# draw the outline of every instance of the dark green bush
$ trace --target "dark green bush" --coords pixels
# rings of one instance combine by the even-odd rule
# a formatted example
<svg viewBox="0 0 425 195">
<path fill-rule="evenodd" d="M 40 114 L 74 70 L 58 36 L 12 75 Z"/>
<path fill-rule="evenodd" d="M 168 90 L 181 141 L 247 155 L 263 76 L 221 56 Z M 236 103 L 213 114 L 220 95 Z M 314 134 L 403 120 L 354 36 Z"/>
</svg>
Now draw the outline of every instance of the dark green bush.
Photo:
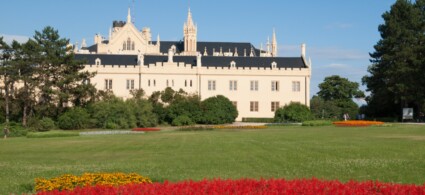
<svg viewBox="0 0 425 195">
<path fill-rule="evenodd" d="M 313 118 L 311 113 L 308 107 L 299 103 L 296 103 L 292 102 L 292 103 L 276 110 L 274 120 L 279 123 L 286 122 L 302 122 L 307 120 L 311 120 Z"/>
<path fill-rule="evenodd" d="M 180 126 L 193 125 L 194 123 L 191 119 L 191 118 L 185 115 L 180 115 L 182 116 L 179 116 L 172 121 L 172 125 L 175 126 Z"/>
<path fill-rule="evenodd" d="M 53 120 L 52 119 L 48 117 L 45 117 L 41 119 L 35 118 L 31 118 L 29 119 L 28 124 L 29 128 L 33 130 L 34 131 L 47 131 L 51 130 L 55 128 L 55 124 Z"/>
<path fill-rule="evenodd" d="M 87 128 L 89 125 L 90 120 L 90 116 L 89 115 L 85 109 L 79 107 L 75 107 L 66 112 L 59 117 L 58 122 L 58 127 L 62 129 L 69 130 L 75 129 L 74 130 Z"/>
<path fill-rule="evenodd" d="M 126 129 L 133 128 L 137 126 L 136 122 L 136 118 L 134 114 L 133 109 L 138 109 L 131 106 L 133 105 L 127 103 L 121 99 L 116 97 L 111 97 L 109 98 L 95 103 L 89 108 L 89 112 L 94 120 L 92 120 L 97 122 L 96 127 L 100 128 L 115 129 Z"/>
<path fill-rule="evenodd" d="M 222 124 L 233 123 L 238 115 L 238 112 L 229 99 L 224 96 L 220 95 L 212 97 L 206 99 L 201 103 L 201 107 L 203 112 L 203 116 L 202 123 L 207 124 Z"/>
</svg>

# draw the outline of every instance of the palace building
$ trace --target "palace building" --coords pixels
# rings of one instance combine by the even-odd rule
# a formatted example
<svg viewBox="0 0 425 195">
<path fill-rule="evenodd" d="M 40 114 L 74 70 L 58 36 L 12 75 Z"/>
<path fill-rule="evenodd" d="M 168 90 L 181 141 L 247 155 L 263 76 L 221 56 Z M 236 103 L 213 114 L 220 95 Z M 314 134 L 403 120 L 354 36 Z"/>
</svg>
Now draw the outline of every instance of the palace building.
<svg viewBox="0 0 425 195">
<path fill-rule="evenodd" d="M 273 118 L 275 109 L 291 102 L 298 102 L 309 106 L 311 69 L 311 60 L 307 60 L 305 53 L 305 44 L 301 45 L 301 55 L 297 57 L 278 57 L 278 48 L 276 34 L 273 29 L 272 40 L 267 42 L 267 49 L 255 48 L 251 43 L 237 42 L 204 42 L 197 39 L 197 27 L 193 20 L 191 12 L 189 8 L 187 19 L 183 26 L 183 41 L 161 41 L 159 36 L 153 41 L 150 28 L 144 28 L 140 31 L 134 26 L 129 8 L 126 21 L 114 21 L 107 40 L 98 34 L 94 36 L 94 45 L 87 46 L 84 39 L 80 47 L 74 46 L 75 59 L 86 60 L 85 70 L 97 72 L 96 76 L 89 81 L 99 90 L 111 90 L 117 97 L 129 98 L 131 89 L 143 89 L 148 96 L 157 91 L 163 91 L 167 86 L 177 90 L 182 89 L 189 93 L 199 95 L 202 100 L 217 95 L 223 95 L 231 100 L 239 112 L 238 121 L 244 118 Z"/>
</svg>

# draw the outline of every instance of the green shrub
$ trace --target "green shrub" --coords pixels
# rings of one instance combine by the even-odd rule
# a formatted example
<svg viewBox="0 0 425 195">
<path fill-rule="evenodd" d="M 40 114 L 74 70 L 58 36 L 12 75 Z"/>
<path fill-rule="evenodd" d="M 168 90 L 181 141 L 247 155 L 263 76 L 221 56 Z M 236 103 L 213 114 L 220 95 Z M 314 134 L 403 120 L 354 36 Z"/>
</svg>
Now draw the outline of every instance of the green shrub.
<svg viewBox="0 0 425 195">
<path fill-rule="evenodd" d="M 220 95 L 212 97 L 206 99 L 201 103 L 201 107 L 203 112 L 202 123 L 207 124 L 225 124 L 234 122 L 237 116 L 238 116 L 238 112 L 234 105 L 233 105 L 229 99 L 224 96 Z"/>
<path fill-rule="evenodd" d="M 45 117 L 41 119 L 34 118 L 30 118 L 28 122 L 28 126 L 31 127 L 29 128 L 35 131 L 47 131 L 51 130 L 55 128 L 55 124 L 53 120 L 52 119 L 48 117 Z"/>
<path fill-rule="evenodd" d="M 275 121 L 280 123 L 285 122 L 301 122 L 305 121 L 310 120 L 313 118 L 311 113 L 308 107 L 299 103 L 295 103 L 294 102 L 290 103 L 290 104 L 276 110 L 274 119 Z"/>
<path fill-rule="evenodd" d="M 302 126 L 328 126 L 332 125 L 332 121 L 326 120 L 314 120 L 310 121 L 304 121 L 302 124 Z"/>
<path fill-rule="evenodd" d="M 89 115 L 85 109 L 79 107 L 75 107 L 61 115 L 58 120 L 58 124 L 59 128 L 67 130 L 75 129 L 75 130 L 79 129 L 83 129 L 88 127 L 90 122 Z"/>
<path fill-rule="evenodd" d="M 26 136 L 28 132 L 28 128 L 23 127 L 20 123 L 10 122 L 9 125 L 9 132 L 8 137 L 19 137 Z M 5 124 L 1 124 L 0 126 L 1 134 L 0 134 L 2 138 L 4 135 L 4 131 Z"/>
<path fill-rule="evenodd" d="M 242 122 L 250 122 L 265 123 L 272 123 L 274 122 L 274 118 L 242 118 Z"/>
<path fill-rule="evenodd" d="M 31 132 L 27 134 L 27 138 L 44 138 L 61 137 L 66 137 L 79 136 L 79 132 L 60 131 L 59 131 L 48 131 L 44 132 Z"/>
<path fill-rule="evenodd" d="M 172 125 L 175 126 L 180 126 L 193 125 L 194 123 L 189 117 L 185 115 L 180 115 L 182 116 L 179 116 L 172 121 Z"/>
</svg>

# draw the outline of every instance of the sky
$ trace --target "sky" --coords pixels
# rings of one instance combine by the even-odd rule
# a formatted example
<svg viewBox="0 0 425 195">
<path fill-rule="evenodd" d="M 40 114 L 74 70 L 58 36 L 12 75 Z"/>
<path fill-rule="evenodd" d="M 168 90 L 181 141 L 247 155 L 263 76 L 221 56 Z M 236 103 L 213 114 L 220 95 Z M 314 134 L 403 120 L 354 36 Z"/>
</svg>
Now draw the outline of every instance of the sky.
<svg viewBox="0 0 425 195">
<path fill-rule="evenodd" d="M 17 0 L 9 1 L 3 0 L 0 16 L 0 35 L 7 40 L 15 39 L 23 41 L 33 36 L 35 31 L 40 31 L 47 26 L 51 26 L 58 30 L 61 37 L 70 39 L 71 43 L 81 43 L 84 38 L 89 46 L 94 43 L 94 35 L 99 33 L 107 37 L 113 20 L 126 20 L 127 10 L 131 7 L 133 20 L 137 28 L 150 27 L 154 40 L 159 33 L 161 41 L 175 41 L 183 39 L 183 25 L 187 18 L 188 7 L 190 7 L 194 21 L 198 27 L 198 41 L 250 42 L 258 48 L 262 42 L 265 47 L 268 38 L 272 36 L 273 28 L 276 32 L 280 57 L 292 57 L 301 56 L 301 44 L 306 43 L 306 54 L 312 61 L 311 95 L 315 95 L 319 90 L 318 86 L 327 76 L 338 75 L 344 77 L 361 85 L 361 78 L 367 74 L 367 68 L 370 64 L 369 59 L 369 53 L 374 51 L 373 46 L 379 41 L 380 37 L 378 26 L 383 23 L 382 14 L 389 10 L 396 0 L 298 0 L 216 0 L 212 1 L 200 0 L 76 0 L 69 1 L 61 0 Z M 365 85 L 361 87 L 362 91 L 366 89 Z"/>
</svg>

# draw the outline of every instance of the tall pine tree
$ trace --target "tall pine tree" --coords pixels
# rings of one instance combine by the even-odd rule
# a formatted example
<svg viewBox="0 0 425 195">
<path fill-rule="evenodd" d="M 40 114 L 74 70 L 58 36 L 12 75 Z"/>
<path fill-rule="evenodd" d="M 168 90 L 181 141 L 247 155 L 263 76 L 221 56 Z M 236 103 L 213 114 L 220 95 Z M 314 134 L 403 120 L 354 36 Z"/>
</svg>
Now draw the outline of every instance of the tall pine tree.
<svg viewBox="0 0 425 195">
<path fill-rule="evenodd" d="M 408 0 L 397 0 L 390 10 L 383 14 L 384 23 L 378 27 L 381 38 L 374 47 L 375 52 L 370 53 L 372 65 L 369 66 L 368 71 L 371 74 L 363 77 L 363 83 L 366 84 L 371 94 L 367 99 L 369 114 L 376 116 L 394 115 L 399 116 L 403 107 L 415 107 L 417 111 L 422 105 L 424 94 L 424 90 L 417 90 L 424 86 L 421 83 L 424 77 L 422 52 L 424 47 L 423 40 L 423 11 L 416 6 L 424 1 L 419 1 L 415 4 Z"/>
</svg>

